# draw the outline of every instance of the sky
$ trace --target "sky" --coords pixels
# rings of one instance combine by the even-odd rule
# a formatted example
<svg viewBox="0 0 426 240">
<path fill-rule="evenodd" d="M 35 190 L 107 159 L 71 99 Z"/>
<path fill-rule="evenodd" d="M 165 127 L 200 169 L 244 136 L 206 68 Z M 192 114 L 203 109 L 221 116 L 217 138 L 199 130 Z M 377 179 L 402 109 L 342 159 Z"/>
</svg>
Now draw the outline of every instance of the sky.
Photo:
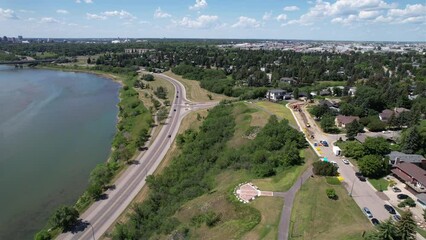
<svg viewBox="0 0 426 240">
<path fill-rule="evenodd" d="M 397 1 L 377 0 L 216 0 L 0 0 L 0 35 L 12 36 L 64 38 L 205 38 L 293 39 L 314 40 L 394 41 L 426 41 L 426 0 L 403 0 Z"/>
</svg>

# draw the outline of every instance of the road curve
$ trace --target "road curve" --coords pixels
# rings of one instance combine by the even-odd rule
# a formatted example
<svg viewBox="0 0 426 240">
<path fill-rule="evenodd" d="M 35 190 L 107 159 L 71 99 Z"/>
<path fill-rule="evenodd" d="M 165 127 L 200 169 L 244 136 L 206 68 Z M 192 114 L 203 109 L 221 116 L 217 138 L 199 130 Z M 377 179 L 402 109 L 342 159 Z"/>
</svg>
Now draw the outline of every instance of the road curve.
<svg viewBox="0 0 426 240">
<path fill-rule="evenodd" d="M 172 78 L 162 74 L 155 74 L 160 77 L 172 83 L 176 90 L 176 96 L 173 101 L 169 116 L 157 137 L 154 140 L 147 151 L 142 153 L 135 159 L 139 161 L 139 164 L 129 166 L 128 168 L 115 183 L 115 189 L 106 191 L 107 198 L 96 202 L 90 206 L 88 210 L 81 215 L 81 219 L 85 228 L 79 231 L 63 233 L 56 239 L 67 240 L 81 239 L 85 240 L 94 239 L 99 239 L 123 212 L 139 192 L 145 184 L 146 177 L 154 172 L 166 154 L 178 132 L 182 119 L 190 112 L 194 110 L 211 107 L 218 103 L 200 103 L 202 104 L 192 103 L 186 99 L 186 91 L 183 85 L 178 81 Z"/>
</svg>

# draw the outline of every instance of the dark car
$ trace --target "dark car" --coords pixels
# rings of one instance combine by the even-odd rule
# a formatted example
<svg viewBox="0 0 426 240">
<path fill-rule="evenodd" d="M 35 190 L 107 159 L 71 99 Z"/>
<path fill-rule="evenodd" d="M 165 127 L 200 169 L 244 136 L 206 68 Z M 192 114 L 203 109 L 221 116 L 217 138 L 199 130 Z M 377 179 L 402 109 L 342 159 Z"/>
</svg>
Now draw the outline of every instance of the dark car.
<svg viewBox="0 0 426 240">
<path fill-rule="evenodd" d="M 374 218 L 372 218 L 371 221 L 373 225 L 379 225 L 380 223 L 378 219 Z"/>
<path fill-rule="evenodd" d="M 327 141 L 323 141 L 322 143 L 324 147 L 328 147 L 329 146 Z"/>
<path fill-rule="evenodd" d="M 173 110 L 176 111 L 176 109 Z"/>
<path fill-rule="evenodd" d="M 398 199 L 403 200 L 408 198 L 409 196 L 405 194 L 398 194 L 397 197 Z"/>
<path fill-rule="evenodd" d="M 171 135 L 168 135 L 168 138 L 171 138 Z"/>
<path fill-rule="evenodd" d="M 395 209 L 391 206 L 387 204 L 385 204 L 384 207 L 390 214 L 396 214 Z"/>
<path fill-rule="evenodd" d="M 178 96 L 175 97 L 178 98 Z"/>
<path fill-rule="evenodd" d="M 396 193 L 398 192 L 402 192 L 401 191 L 398 187 L 393 186 L 395 187 L 392 187 L 392 191 Z"/>
<path fill-rule="evenodd" d="M 361 174 L 363 173 L 357 172 L 355 174 L 357 178 L 361 181 L 365 182 L 366 180 L 366 178 Z"/>
</svg>

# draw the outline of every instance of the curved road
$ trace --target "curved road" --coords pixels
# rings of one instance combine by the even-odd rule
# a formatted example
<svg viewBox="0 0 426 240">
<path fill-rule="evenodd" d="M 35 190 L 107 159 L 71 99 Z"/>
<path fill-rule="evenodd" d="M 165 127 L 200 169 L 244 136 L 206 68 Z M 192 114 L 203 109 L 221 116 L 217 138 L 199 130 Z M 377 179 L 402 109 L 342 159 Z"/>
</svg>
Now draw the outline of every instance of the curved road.
<svg viewBox="0 0 426 240">
<path fill-rule="evenodd" d="M 66 240 L 83 239 L 88 240 L 100 238 L 123 212 L 139 192 L 145 184 L 145 180 L 147 176 L 152 174 L 161 162 L 171 145 L 178 132 L 182 119 L 190 112 L 194 110 L 211 107 L 218 103 L 192 103 L 186 99 L 186 91 L 183 85 L 175 79 L 162 74 L 155 75 L 169 81 L 173 84 L 176 90 L 176 98 L 174 98 L 169 117 L 165 124 L 158 135 L 149 147 L 147 151 L 141 153 L 136 159 L 139 164 L 129 166 L 128 168 L 115 183 L 116 189 L 106 191 L 107 198 L 96 202 L 80 216 L 83 223 L 80 230 L 61 234 L 57 239 Z"/>
</svg>

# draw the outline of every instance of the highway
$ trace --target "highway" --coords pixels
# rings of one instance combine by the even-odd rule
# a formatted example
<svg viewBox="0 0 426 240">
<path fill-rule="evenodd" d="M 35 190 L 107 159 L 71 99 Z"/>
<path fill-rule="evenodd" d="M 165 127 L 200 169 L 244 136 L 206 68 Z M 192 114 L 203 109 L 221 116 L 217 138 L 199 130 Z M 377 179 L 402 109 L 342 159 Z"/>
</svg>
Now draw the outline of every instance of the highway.
<svg viewBox="0 0 426 240">
<path fill-rule="evenodd" d="M 83 222 L 81 231 L 62 233 L 57 239 L 63 240 L 80 239 L 86 240 L 93 239 L 99 239 L 113 224 L 140 191 L 145 184 L 146 177 L 154 172 L 163 159 L 171 145 L 178 132 L 180 124 L 185 116 L 192 111 L 199 109 L 210 108 L 218 103 L 193 103 L 186 99 L 186 91 L 183 85 L 175 79 L 162 74 L 154 74 L 158 77 L 165 79 L 172 83 L 176 91 L 176 95 L 173 101 L 169 116 L 160 132 L 146 151 L 140 153 L 136 160 L 140 163 L 129 166 L 121 176 L 115 183 L 115 189 L 106 191 L 107 198 L 96 202 L 86 211 L 80 216 L 82 222 Z"/>
</svg>

